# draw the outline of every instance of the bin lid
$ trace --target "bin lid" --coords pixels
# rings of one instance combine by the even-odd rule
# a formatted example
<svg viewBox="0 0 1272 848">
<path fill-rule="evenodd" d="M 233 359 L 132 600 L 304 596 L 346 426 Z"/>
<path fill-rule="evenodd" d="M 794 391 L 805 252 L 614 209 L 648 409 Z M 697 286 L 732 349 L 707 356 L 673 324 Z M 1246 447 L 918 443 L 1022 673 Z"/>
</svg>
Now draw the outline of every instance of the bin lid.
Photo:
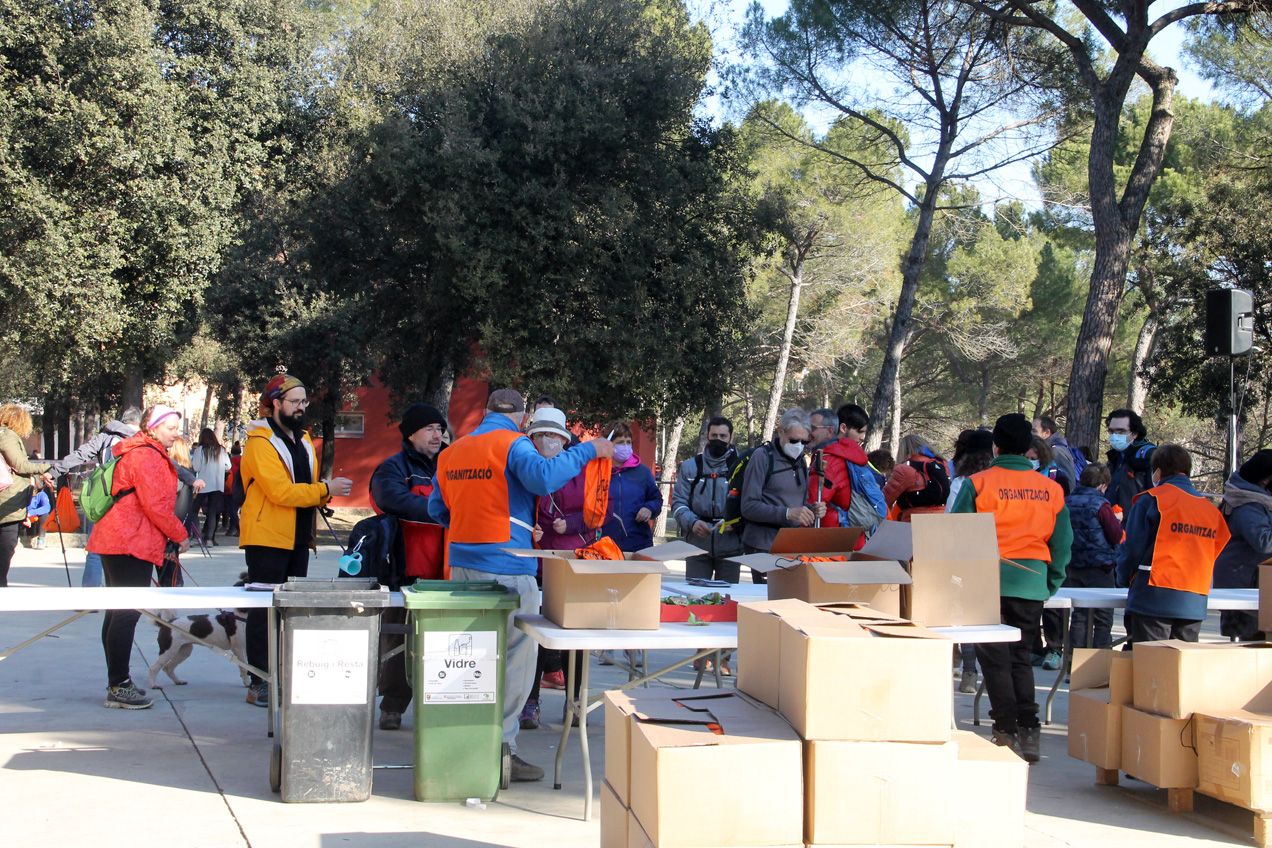
<svg viewBox="0 0 1272 848">
<path fill-rule="evenodd" d="M 471 581 L 417 580 L 413 585 L 403 587 L 404 606 L 408 609 L 470 609 L 513 610 L 519 606 L 519 595 L 495 581 Z"/>
<path fill-rule="evenodd" d="M 294 577 L 276 588 L 274 594 L 274 606 L 293 608 L 314 608 L 340 610 L 352 608 L 381 608 L 389 606 L 389 593 L 372 578 L 351 578 L 335 579 Z"/>
</svg>

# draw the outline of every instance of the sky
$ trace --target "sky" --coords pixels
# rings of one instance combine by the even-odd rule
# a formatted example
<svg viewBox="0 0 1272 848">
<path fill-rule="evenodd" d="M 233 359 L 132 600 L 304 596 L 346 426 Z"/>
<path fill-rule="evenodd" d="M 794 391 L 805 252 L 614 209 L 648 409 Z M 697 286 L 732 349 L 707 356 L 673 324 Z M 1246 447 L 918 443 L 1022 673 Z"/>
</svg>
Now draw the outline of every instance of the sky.
<svg viewBox="0 0 1272 848">
<path fill-rule="evenodd" d="M 737 47 L 737 34 L 752 0 L 688 0 L 691 14 L 709 25 L 716 46 L 717 64 L 723 65 L 741 60 Z M 1208 81 L 1202 79 L 1182 52 L 1187 32 L 1185 26 L 1176 23 L 1153 39 L 1150 56 L 1176 70 L 1179 80 L 1176 91 L 1179 96 L 1208 101 L 1215 99 L 1215 91 Z M 1041 199 L 1030 176 L 1030 163 L 1024 162 L 1006 168 L 977 181 L 976 185 L 987 202 L 1019 199 L 1031 206 L 1040 205 Z M 728 110 L 718 97 L 710 97 L 703 103 L 702 112 L 717 123 L 726 120 L 739 120 L 741 116 Z M 833 116 L 827 112 L 806 112 L 805 117 L 816 132 L 824 131 Z M 759 0 L 769 18 L 779 16 L 788 8 L 789 0 Z M 1153 6 L 1155 15 L 1182 4 L 1183 0 L 1160 1 Z"/>
</svg>

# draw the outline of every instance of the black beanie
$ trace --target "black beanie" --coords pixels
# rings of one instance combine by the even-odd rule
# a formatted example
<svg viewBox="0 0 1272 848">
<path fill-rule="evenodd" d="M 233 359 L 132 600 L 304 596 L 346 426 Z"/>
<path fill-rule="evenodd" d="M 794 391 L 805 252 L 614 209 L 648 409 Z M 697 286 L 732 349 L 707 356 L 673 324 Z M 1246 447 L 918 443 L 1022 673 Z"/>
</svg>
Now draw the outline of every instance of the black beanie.
<svg viewBox="0 0 1272 848">
<path fill-rule="evenodd" d="M 1258 451 L 1239 467 L 1238 474 L 1242 479 L 1255 485 L 1259 485 L 1264 481 L 1272 477 L 1272 450 L 1265 449 Z"/>
<path fill-rule="evenodd" d="M 406 410 L 399 425 L 399 430 L 404 438 L 408 438 L 419 430 L 433 424 L 440 424 L 444 431 L 448 429 L 445 417 L 440 411 L 431 405 L 422 403 L 414 403 Z"/>
<path fill-rule="evenodd" d="M 993 443 L 998 449 L 1001 454 L 1023 455 L 1031 448 L 1033 434 L 1031 421 L 1019 413 L 1013 413 L 998 417 L 992 432 Z"/>
</svg>

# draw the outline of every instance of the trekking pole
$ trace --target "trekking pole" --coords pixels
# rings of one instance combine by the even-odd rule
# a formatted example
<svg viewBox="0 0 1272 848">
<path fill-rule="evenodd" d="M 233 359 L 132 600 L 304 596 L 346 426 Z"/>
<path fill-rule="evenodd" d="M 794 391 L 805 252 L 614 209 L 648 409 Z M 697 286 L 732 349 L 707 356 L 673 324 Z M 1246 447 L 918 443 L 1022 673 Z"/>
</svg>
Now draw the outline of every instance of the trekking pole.
<svg viewBox="0 0 1272 848">
<path fill-rule="evenodd" d="M 329 513 L 334 515 L 334 511 L 323 507 L 319 507 L 318 511 L 331 535 L 343 555 L 346 553 L 346 550 L 328 519 Z"/>
<path fill-rule="evenodd" d="M 68 583 L 68 587 L 73 587 L 65 545 L 64 536 L 64 532 L 59 519 L 58 530 L 58 536 L 62 554 L 66 576 Z M 56 516 L 56 508 L 52 513 Z M 87 538 L 84 545 L 87 546 Z M 56 496 L 54 502 L 56 506 Z"/>
</svg>

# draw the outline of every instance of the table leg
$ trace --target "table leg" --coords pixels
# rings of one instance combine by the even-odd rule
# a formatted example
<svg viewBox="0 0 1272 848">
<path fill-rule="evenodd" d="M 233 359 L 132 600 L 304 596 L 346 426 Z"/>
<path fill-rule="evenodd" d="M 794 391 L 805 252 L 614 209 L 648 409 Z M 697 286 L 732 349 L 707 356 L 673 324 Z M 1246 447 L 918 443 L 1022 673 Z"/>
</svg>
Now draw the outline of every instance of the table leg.
<svg viewBox="0 0 1272 848">
<path fill-rule="evenodd" d="M 974 726 L 980 726 L 979 707 L 981 700 L 985 690 L 985 678 L 984 678 L 983 670 L 978 683 L 978 687 L 973 700 L 973 722 Z"/>
<path fill-rule="evenodd" d="M 715 683 L 717 689 L 722 688 L 722 675 L 720 667 L 725 651 L 719 650 L 715 652 L 713 664 Z"/>
<path fill-rule="evenodd" d="M 272 605 L 267 608 L 267 652 L 269 667 L 267 677 L 269 691 L 267 715 L 268 727 L 268 737 L 273 738 L 277 729 L 279 686 L 279 677 L 281 664 L 278 635 L 276 631 L 277 622 L 275 609 Z"/>
<path fill-rule="evenodd" d="M 593 793 L 593 782 L 590 758 L 588 731 L 588 716 L 590 704 L 589 687 L 589 664 L 584 664 L 582 669 L 581 684 L 579 695 L 581 709 L 579 715 L 579 732 L 584 775 L 584 802 L 583 821 L 590 821 Z"/>
<path fill-rule="evenodd" d="M 566 674 L 565 707 L 562 731 L 555 760 L 554 789 L 559 791 L 562 787 L 562 775 L 564 754 L 572 725 L 573 718 L 577 711 L 577 707 L 574 694 L 575 688 L 575 681 L 576 651 L 565 651 Z M 590 660 L 589 654 L 583 665 L 588 665 Z"/>
<path fill-rule="evenodd" d="M 1085 627 L 1086 640 L 1085 644 L 1087 648 L 1094 647 L 1094 609 L 1088 609 L 1086 618 Z"/>
<path fill-rule="evenodd" d="M 1062 620 L 1062 637 L 1061 664 L 1054 682 L 1051 687 L 1045 703 L 1044 723 L 1050 725 L 1052 718 L 1052 709 L 1054 700 L 1061 682 L 1069 669 L 1072 650 L 1070 620 L 1069 621 L 1070 611 L 1065 611 L 1066 613 Z"/>
<path fill-rule="evenodd" d="M 68 625 L 91 612 L 86 610 L 76 612 L 71 616 L 15 646 L 0 651 L 0 660 L 3 660 L 43 638 Z"/>
</svg>

